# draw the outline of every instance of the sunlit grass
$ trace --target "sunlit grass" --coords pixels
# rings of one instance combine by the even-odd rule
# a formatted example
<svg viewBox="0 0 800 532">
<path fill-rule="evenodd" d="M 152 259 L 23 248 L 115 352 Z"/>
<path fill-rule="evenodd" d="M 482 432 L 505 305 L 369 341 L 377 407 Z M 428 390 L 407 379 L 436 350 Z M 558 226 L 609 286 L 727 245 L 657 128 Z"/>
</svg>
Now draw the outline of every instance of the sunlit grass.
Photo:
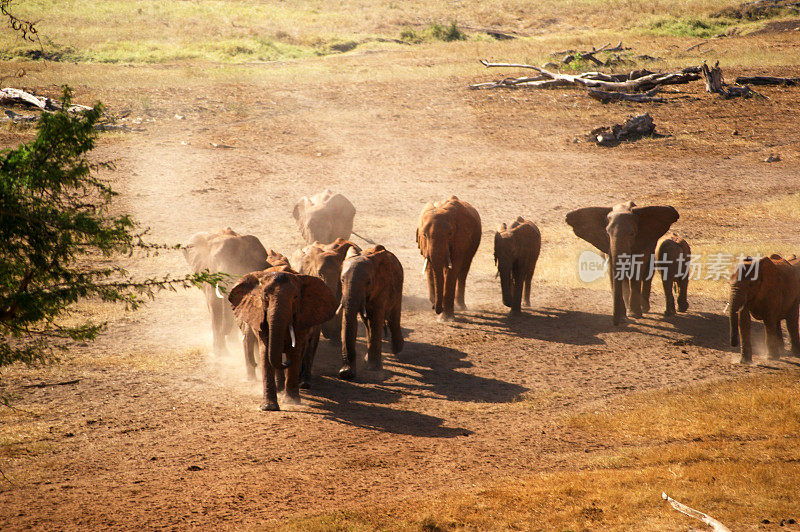
<svg viewBox="0 0 800 532">
<path fill-rule="evenodd" d="M 565 425 L 598 441 L 611 450 L 575 458 L 576 465 L 562 471 L 520 476 L 515 479 L 496 479 L 485 487 L 417 498 L 381 507 L 354 508 L 291 521 L 285 530 L 429 530 L 470 529 L 489 530 L 524 529 L 683 530 L 700 524 L 674 511 L 661 498 L 662 492 L 709 514 L 735 530 L 754 527 L 765 518 L 775 522 L 796 516 L 796 487 L 800 479 L 800 403 L 792 399 L 800 394 L 800 382 L 795 375 L 761 375 L 738 381 L 710 384 L 691 388 L 637 394 L 606 411 L 575 416 L 564 420 Z"/>
</svg>

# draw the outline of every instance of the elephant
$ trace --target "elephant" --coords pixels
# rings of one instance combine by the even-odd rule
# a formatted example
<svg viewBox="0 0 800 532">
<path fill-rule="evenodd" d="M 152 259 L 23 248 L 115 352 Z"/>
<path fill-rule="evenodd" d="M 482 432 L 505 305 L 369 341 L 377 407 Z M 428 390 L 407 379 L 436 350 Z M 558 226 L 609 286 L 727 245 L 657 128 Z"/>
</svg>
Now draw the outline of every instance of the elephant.
<svg viewBox="0 0 800 532">
<path fill-rule="evenodd" d="M 512 314 L 520 314 L 523 290 L 526 308 L 531 306 L 530 299 L 531 282 L 541 249 L 541 235 L 537 226 L 532 222 L 518 216 L 508 227 L 504 222 L 495 233 L 494 242 L 494 257 L 501 283 L 502 296 L 503 304 L 511 309 Z"/>
<path fill-rule="evenodd" d="M 360 313 L 366 327 L 367 335 L 367 361 L 371 369 L 378 370 L 382 368 L 382 359 L 381 355 L 384 327 L 388 326 L 391 336 L 392 353 L 399 354 L 402 350 L 404 343 L 401 327 L 402 295 L 404 272 L 398 258 L 379 244 L 373 248 L 362 252 L 353 247 L 348 250 L 341 272 L 342 290 L 341 307 L 343 320 L 342 333 L 342 359 L 343 365 L 338 374 L 341 379 L 350 380 L 356 378 L 356 352 L 357 318 Z"/>
<path fill-rule="evenodd" d="M 689 309 L 688 296 L 688 288 L 690 273 L 689 268 L 691 249 L 686 240 L 676 235 L 672 234 L 659 240 L 655 254 L 655 258 L 662 280 L 666 304 L 665 316 L 672 316 L 676 314 L 675 300 L 673 290 L 678 293 L 678 312 L 685 312 Z"/>
<path fill-rule="evenodd" d="M 322 279 L 334 295 L 338 304 L 341 299 L 342 289 L 341 276 L 342 264 L 349 249 L 354 249 L 360 253 L 361 248 L 352 242 L 338 238 L 333 243 L 324 245 L 317 242 L 302 249 L 295 256 L 295 261 L 299 266 L 300 274 L 313 275 Z M 313 363 L 319 340 L 319 334 L 312 335 L 308 349 L 303 359 L 300 375 L 301 387 L 306 388 L 310 387 Z M 335 316 L 330 320 L 322 324 L 321 333 L 325 338 L 339 343 L 341 336 L 341 310 L 337 309 Z"/>
<path fill-rule="evenodd" d="M 466 309 L 465 300 L 465 284 L 471 263 L 480 243 L 482 229 L 480 216 L 475 208 L 455 195 L 444 201 L 424 205 L 420 215 L 416 232 L 416 240 L 421 254 L 424 258 L 423 272 L 427 275 L 429 298 L 440 322 L 453 320 L 455 305 L 461 310 Z"/>
<path fill-rule="evenodd" d="M 240 235 L 229 227 L 217 233 L 203 232 L 193 235 L 182 251 L 185 258 L 195 274 L 206 269 L 213 273 L 224 272 L 236 278 L 250 272 L 270 267 L 266 251 L 258 238 L 252 235 Z M 220 286 L 212 287 L 206 284 L 203 289 L 208 307 L 211 313 L 211 320 L 213 340 L 213 353 L 218 356 L 228 353 L 226 338 L 236 332 L 234 317 L 220 290 Z M 233 284 L 233 280 L 223 283 L 223 286 Z"/>
<path fill-rule="evenodd" d="M 618 325 L 626 318 L 626 305 L 632 317 L 641 317 L 643 312 L 649 312 L 649 298 L 652 278 L 650 266 L 657 242 L 679 218 L 677 210 L 671 206 L 658 206 L 638 207 L 633 201 L 610 207 L 587 207 L 571 211 L 566 216 L 566 223 L 572 227 L 575 234 L 610 257 L 609 273 L 613 295 L 613 324 Z"/>
<path fill-rule="evenodd" d="M 361 248 L 353 242 L 338 238 L 332 244 L 322 244 L 316 242 L 298 251 L 294 256 L 294 260 L 298 267 L 299 272 L 308 275 L 314 275 L 321 278 L 336 296 L 338 302 L 341 298 L 341 275 L 342 263 L 349 249 L 353 248 L 360 253 Z M 338 342 L 341 334 L 341 319 L 338 314 L 333 319 L 322 325 L 322 334 L 326 339 Z"/>
<path fill-rule="evenodd" d="M 790 338 L 791 350 L 794 355 L 800 355 L 800 333 L 798 329 L 798 315 L 800 307 L 800 259 L 792 255 L 784 259 L 780 255 L 774 254 L 769 257 L 764 257 L 757 261 L 749 257 L 738 264 L 732 273 L 730 279 L 730 295 L 728 304 L 730 324 L 731 346 L 739 346 L 741 334 L 741 363 L 752 363 L 752 347 L 750 333 L 750 316 L 764 322 L 766 346 L 769 358 L 776 359 L 780 357 L 784 347 L 780 322 L 785 319 Z"/>
<path fill-rule="evenodd" d="M 337 303 L 334 296 L 321 279 L 284 270 L 284 265 L 262 271 L 252 272 L 242 277 L 232 289 L 228 297 L 239 325 L 246 337 L 255 338 L 259 353 L 262 374 L 264 403 L 260 409 L 267 411 L 278 411 L 277 390 L 285 388 L 286 400 L 299 404 L 299 376 L 301 361 L 307 348 L 309 336 L 315 328 L 332 317 L 335 312 Z M 248 373 L 253 375 L 255 362 L 252 358 L 248 362 Z M 276 371 L 278 375 L 278 383 L 276 386 Z M 285 352 L 287 361 L 282 361 Z M 245 352 L 249 359 L 249 354 L 246 348 Z M 283 373 L 287 371 L 285 379 Z"/>
<path fill-rule="evenodd" d="M 351 202 L 344 196 L 326 189 L 322 192 L 309 197 L 302 197 L 294 207 L 293 216 L 306 243 L 310 244 L 316 242 L 324 244 L 333 243 L 337 238 L 350 239 L 353 227 L 353 222 L 356 211 Z"/>
</svg>

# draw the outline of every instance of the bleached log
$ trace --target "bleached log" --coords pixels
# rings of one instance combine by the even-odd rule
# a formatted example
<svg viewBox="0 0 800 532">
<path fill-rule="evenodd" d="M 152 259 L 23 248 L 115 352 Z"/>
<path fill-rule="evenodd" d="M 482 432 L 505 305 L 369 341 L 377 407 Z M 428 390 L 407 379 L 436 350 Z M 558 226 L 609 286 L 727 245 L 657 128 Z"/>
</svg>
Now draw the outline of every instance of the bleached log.
<svg viewBox="0 0 800 532">
<path fill-rule="evenodd" d="M 490 63 L 481 59 L 482 64 L 488 68 L 495 67 L 513 67 L 533 69 L 550 79 L 563 81 L 569 84 L 608 91 L 617 92 L 638 92 L 650 90 L 660 85 L 673 84 L 680 84 L 699 79 L 699 67 L 690 67 L 677 72 L 665 73 L 655 73 L 624 81 L 608 81 L 589 78 L 582 75 L 574 75 L 555 73 L 534 65 L 499 63 Z"/>
<path fill-rule="evenodd" d="M 30 106 L 36 107 L 44 111 L 54 111 L 62 109 L 62 103 L 47 97 L 42 97 L 36 96 L 20 89 L 12 88 L 4 88 L 0 90 L 0 103 L 21 103 Z M 75 112 L 92 109 L 91 107 L 75 104 L 71 104 L 67 111 L 71 112 Z"/>
<path fill-rule="evenodd" d="M 662 498 L 668 502 L 676 510 L 686 515 L 699 520 L 711 527 L 713 532 L 732 532 L 727 527 L 720 522 L 704 513 L 689 507 L 673 499 L 666 494 L 662 492 Z"/>
</svg>

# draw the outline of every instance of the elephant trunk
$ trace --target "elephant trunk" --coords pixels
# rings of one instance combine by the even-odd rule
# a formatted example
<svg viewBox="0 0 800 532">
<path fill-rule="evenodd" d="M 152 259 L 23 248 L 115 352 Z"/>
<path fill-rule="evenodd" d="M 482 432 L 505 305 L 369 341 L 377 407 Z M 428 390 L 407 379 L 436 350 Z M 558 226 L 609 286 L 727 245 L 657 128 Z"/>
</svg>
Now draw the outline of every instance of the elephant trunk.
<svg viewBox="0 0 800 532">
<path fill-rule="evenodd" d="M 611 278 L 611 282 L 613 293 L 613 321 L 614 325 L 619 325 L 624 318 L 626 313 L 625 304 L 623 296 L 623 283 L 627 282 L 626 276 L 629 272 L 624 271 L 618 262 L 619 258 L 618 254 L 611 254 L 611 266 L 609 270 Z"/>
<path fill-rule="evenodd" d="M 729 315 L 730 331 L 731 345 L 735 347 L 739 345 L 739 336 L 738 321 L 740 312 L 745 312 L 744 307 L 748 298 L 746 296 L 747 290 L 742 286 L 743 280 L 732 284 L 729 300 Z"/>
<path fill-rule="evenodd" d="M 499 264 L 498 268 L 501 284 L 502 298 L 503 304 L 507 307 L 512 307 L 513 303 L 513 282 L 511 269 L 503 266 Z"/>
<path fill-rule="evenodd" d="M 291 321 L 283 316 L 278 312 L 270 312 L 268 319 L 269 334 L 268 347 L 268 363 L 275 369 L 287 369 L 291 364 L 291 362 L 284 363 L 282 359 L 285 343 L 285 336 L 288 332 L 294 336 Z"/>
<path fill-rule="evenodd" d="M 343 343 L 342 358 L 343 364 L 349 365 L 351 359 L 354 359 L 356 354 L 356 341 L 358 326 L 358 315 L 359 309 L 355 306 L 349 306 L 343 310 L 342 345 Z"/>
</svg>

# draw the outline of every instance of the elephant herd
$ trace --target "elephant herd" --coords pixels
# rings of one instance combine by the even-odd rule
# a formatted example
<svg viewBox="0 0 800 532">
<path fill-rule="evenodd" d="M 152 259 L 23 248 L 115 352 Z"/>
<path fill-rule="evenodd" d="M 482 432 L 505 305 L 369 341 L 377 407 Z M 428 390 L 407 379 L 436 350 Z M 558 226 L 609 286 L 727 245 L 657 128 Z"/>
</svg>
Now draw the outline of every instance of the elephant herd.
<svg viewBox="0 0 800 532">
<path fill-rule="evenodd" d="M 321 337 L 341 343 L 342 365 L 338 377 L 349 380 L 357 377 L 356 341 L 359 316 L 366 327 L 367 363 L 371 369 L 381 369 L 383 335 L 391 335 L 391 352 L 400 353 L 404 343 L 401 326 L 404 269 L 396 256 L 380 244 L 363 250 L 351 240 L 355 207 L 342 195 L 328 191 L 300 199 L 292 213 L 307 245 L 292 256 L 293 268 L 285 255 L 267 250 L 255 236 L 238 234 L 230 228 L 216 233 L 196 233 L 182 251 L 192 270 L 227 273 L 232 281 L 203 288 L 212 319 L 213 350 L 217 355 L 227 352 L 227 339 L 239 331 L 249 379 L 256 379 L 256 365 L 260 365 L 264 398 L 263 410 L 279 410 L 277 392 L 284 389 L 286 402 L 300 402 L 299 388 L 310 386 L 314 356 Z M 650 288 L 655 268 L 660 272 L 666 300 L 666 317 L 677 312 L 673 292 L 677 292 L 677 311 L 686 312 L 691 249 L 685 240 L 675 235 L 665 236 L 679 215 L 672 206 L 639 207 L 631 201 L 611 207 L 587 207 L 568 212 L 566 221 L 577 235 L 607 256 L 613 299 L 613 324 L 649 311 Z M 729 307 L 732 346 L 741 345 L 742 362 L 751 362 L 750 316 L 764 321 L 769 355 L 778 358 L 783 348 L 780 321 L 786 320 L 793 353 L 799 355 L 798 310 L 800 306 L 800 259 L 775 255 L 758 260 L 749 258 L 739 264 L 731 275 Z M 443 201 L 425 204 L 419 217 L 415 236 L 423 261 L 430 302 L 440 321 L 452 320 L 455 309 L 465 309 L 466 278 L 482 237 L 481 217 L 472 205 L 454 196 Z M 515 314 L 530 303 L 531 282 L 541 250 L 541 233 L 534 223 L 519 216 L 508 225 L 502 224 L 494 235 L 494 258 L 501 287 L 502 301 Z M 640 257 L 642 262 L 631 268 L 630 257 Z"/>
</svg>

